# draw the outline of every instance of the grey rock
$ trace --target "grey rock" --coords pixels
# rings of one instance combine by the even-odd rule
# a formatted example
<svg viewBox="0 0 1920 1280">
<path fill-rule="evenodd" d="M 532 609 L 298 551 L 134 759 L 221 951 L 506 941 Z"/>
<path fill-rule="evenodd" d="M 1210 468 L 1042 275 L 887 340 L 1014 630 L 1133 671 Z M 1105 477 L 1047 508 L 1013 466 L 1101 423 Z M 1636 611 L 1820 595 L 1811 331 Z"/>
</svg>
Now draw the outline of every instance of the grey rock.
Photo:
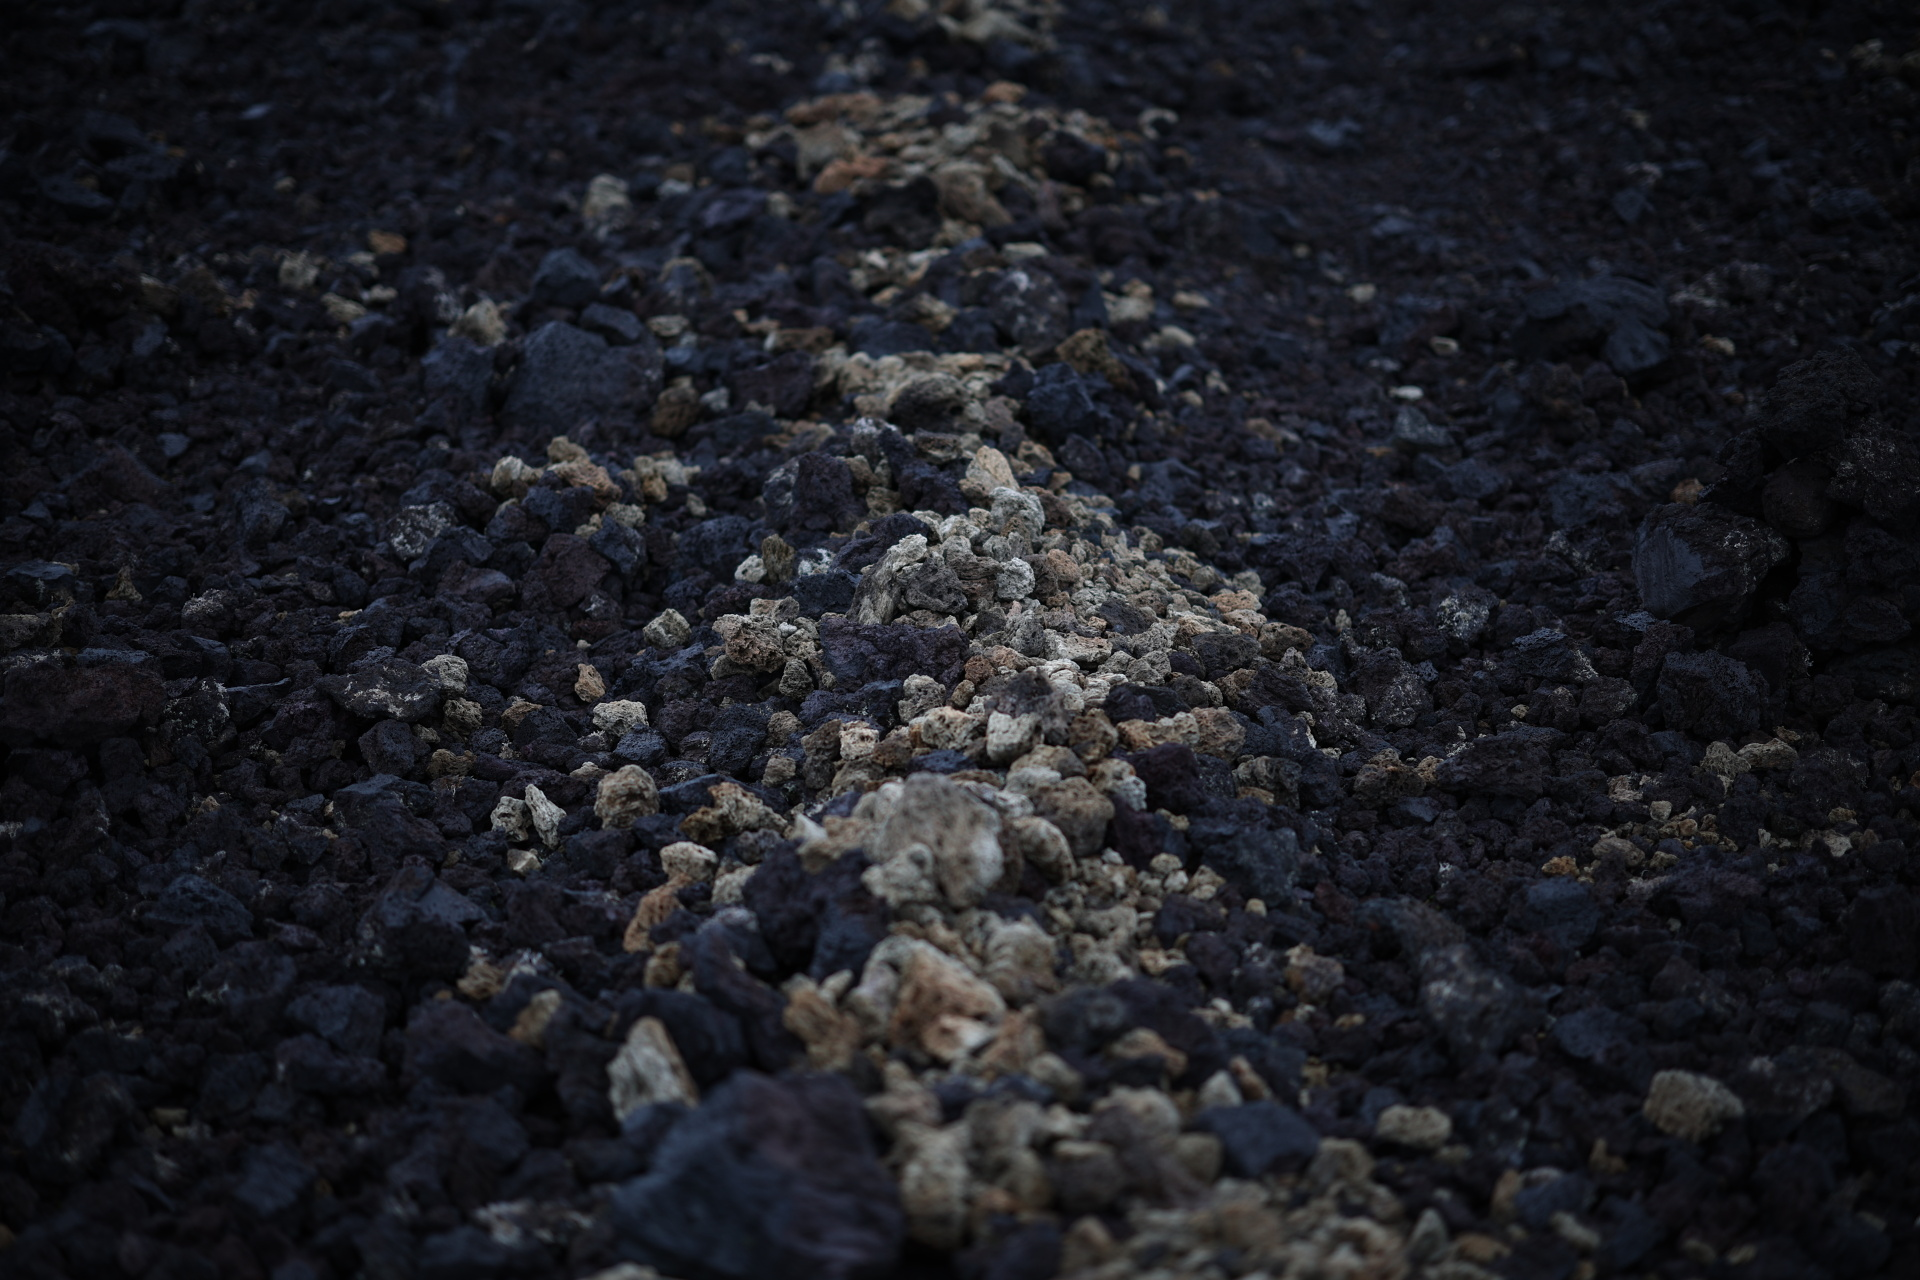
<svg viewBox="0 0 1920 1280">
<path fill-rule="evenodd" d="M 430 397 L 449 396 L 471 413 L 484 409 L 494 370 L 493 352 L 463 337 L 450 335 L 439 340 L 422 361 L 421 369 L 425 390 Z"/>
<path fill-rule="evenodd" d="M 319 986 L 291 1002 L 286 1009 L 287 1018 L 296 1025 L 312 1031 L 346 1053 L 370 1057 L 377 1052 L 386 1011 L 384 1002 L 365 988 L 352 985 Z"/>
<path fill-rule="evenodd" d="M 182 927 L 200 925 L 215 939 L 224 944 L 238 941 L 252 935 L 253 914 L 238 898 L 199 875 L 187 874 L 177 878 L 169 885 L 146 915 L 147 921 Z"/>
<path fill-rule="evenodd" d="M 439 707 L 443 691 L 437 678 L 414 664 L 391 657 L 369 664 L 346 675 L 323 677 L 319 683 L 324 691 L 343 709 L 367 719 L 389 718 L 407 723 L 416 723 L 432 715 Z"/>
<path fill-rule="evenodd" d="M 1537 797 L 1544 791 L 1551 767 L 1549 748 L 1558 736 L 1552 730 L 1525 727 L 1478 739 L 1464 747 L 1441 765 L 1437 776 L 1440 785 L 1454 790 L 1530 798 Z"/>
<path fill-rule="evenodd" d="M 1546 934 L 1565 951 L 1576 951 L 1592 939 L 1600 923 L 1600 910 L 1586 886 L 1571 878 L 1555 877 L 1534 883 L 1526 890 L 1518 921 L 1523 929 Z"/>
<path fill-rule="evenodd" d="M 605 339 L 611 346 L 631 345 L 640 341 L 647 330 L 638 318 L 629 310 L 600 303 L 592 303 L 584 308 L 579 319 L 582 328 Z"/>
<path fill-rule="evenodd" d="M 1817 222 L 1829 225 L 1848 221 L 1857 220 L 1873 225 L 1880 225 L 1886 221 L 1886 212 L 1878 199 L 1869 191 L 1863 188 L 1852 187 L 1832 189 L 1817 193 L 1808 200 L 1809 211 Z"/>
<path fill-rule="evenodd" d="M 234 1200 L 259 1218 L 266 1219 L 278 1216 L 294 1208 L 307 1195 L 318 1175 L 293 1147 L 283 1142 L 276 1142 L 255 1148 L 249 1152 L 242 1167 L 240 1180 L 231 1193 Z"/>
<path fill-rule="evenodd" d="M 459 516 L 449 503 L 442 502 L 403 507 L 389 522 L 387 532 L 388 542 L 397 556 L 406 561 L 412 561 L 423 555 L 441 533 L 459 526 Z"/>
<path fill-rule="evenodd" d="M 1508 485 L 1507 478 L 1476 458 L 1469 458 L 1445 468 L 1441 475 L 1442 486 L 1454 497 L 1476 501 L 1484 501 L 1504 493 Z"/>
<path fill-rule="evenodd" d="M 545 324 L 526 339 L 520 364 L 512 376 L 501 418 L 511 429 L 565 433 L 589 418 L 626 422 L 646 414 L 659 392 L 664 369 L 659 349 L 649 334 L 630 346 L 610 347 L 604 339 L 560 321 Z"/>
<path fill-rule="evenodd" d="M 802 1280 L 835 1280 L 890 1275 L 905 1239 L 905 1222 L 894 1182 L 875 1155 L 858 1095 L 840 1075 L 796 1076 L 777 1079 L 742 1070 L 671 1130 L 654 1155 L 651 1172 L 615 1190 L 606 1210 L 619 1253 L 629 1259 L 701 1280 L 736 1280 L 775 1275 Z"/>
<path fill-rule="evenodd" d="M 1754 593 L 1768 572 L 1790 553 L 1785 538 L 1758 522 L 1706 502 L 1692 506 L 1671 503 L 1655 509 L 1641 525 L 1633 556 L 1634 575 L 1644 607 L 1660 618 L 1682 618 L 1694 626 L 1734 621 L 1746 611 Z"/>
<path fill-rule="evenodd" d="M 1671 352 L 1671 341 L 1665 333 L 1636 319 L 1627 318 L 1612 330 L 1602 347 L 1601 355 L 1618 374 L 1630 377 L 1650 372 L 1666 362 Z"/>
<path fill-rule="evenodd" d="M 1478 965 L 1469 946 L 1461 944 L 1443 947 L 1429 953 L 1421 965 L 1423 1011 L 1444 1037 L 1457 1060 L 1464 1063 L 1502 1052 L 1518 1034 L 1537 1023 L 1537 1013 L 1518 986 L 1503 975 Z"/>
<path fill-rule="evenodd" d="M 1320 1136 L 1313 1126 L 1293 1110 L 1270 1100 L 1240 1105 L 1205 1108 L 1194 1117 L 1193 1128 L 1214 1135 L 1221 1141 L 1224 1170 L 1238 1178 L 1259 1178 L 1273 1172 L 1293 1172 L 1305 1167 L 1319 1151 Z"/>
<path fill-rule="evenodd" d="M 594 302 L 599 294 L 600 272 L 589 260 L 572 248 L 559 248 L 547 253 L 536 270 L 532 284 L 531 304 L 535 306 L 552 306 L 578 310 Z"/>
<path fill-rule="evenodd" d="M 1581 646 L 1563 632 L 1550 628 L 1543 628 L 1517 638 L 1511 647 L 1510 658 L 1516 670 L 1537 681 L 1587 683 L 1597 678 L 1597 673 Z"/>
<path fill-rule="evenodd" d="M 1655 693 L 1668 728 L 1690 731 L 1703 738 L 1736 741 L 1742 734 L 1760 727 L 1767 691 L 1765 683 L 1748 665 L 1719 652 L 1669 653 L 1663 662 Z"/>
<path fill-rule="evenodd" d="M 1066 321 L 1070 311 L 1069 301 L 1052 276 L 1041 270 L 1016 267 L 1003 273 L 990 289 L 987 304 L 995 325 L 1006 340 L 1030 356 L 1037 356 L 1050 351 L 1067 337 Z"/>
<path fill-rule="evenodd" d="M 1879 521 L 1893 526 L 1920 517 L 1920 442 L 1912 431 L 1900 429 L 1878 419 L 1871 419 L 1856 432 L 1839 449 L 1832 480 L 1826 492 L 1831 498 L 1862 510 Z"/>
<path fill-rule="evenodd" d="M 1417 408 L 1411 405 L 1404 405 L 1396 411 L 1390 442 L 1395 448 L 1411 453 L 1430 452 L 1451 448 L 1454 438 L 1445 427 L 1433 423 Z"/>
</svg>

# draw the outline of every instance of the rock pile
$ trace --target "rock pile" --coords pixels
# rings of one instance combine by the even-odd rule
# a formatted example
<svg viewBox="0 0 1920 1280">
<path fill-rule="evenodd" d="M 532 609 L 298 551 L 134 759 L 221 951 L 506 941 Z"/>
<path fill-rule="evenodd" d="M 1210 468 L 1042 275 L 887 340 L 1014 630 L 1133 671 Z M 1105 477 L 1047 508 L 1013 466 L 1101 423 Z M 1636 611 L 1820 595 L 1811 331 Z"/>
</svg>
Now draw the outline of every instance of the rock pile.
<svg viewBox="0 0 1920 1280">
<path fill-rule="evenodd" d="M 438 178 L 380 152 L 381 202 L 347 215 L 268 172 L 300 126 L 263 101 L 230 123 L 250 157 L 223 168 L 91 108 L 10 200 L 0 426 L 19 465 L 0 485 L 0 918 L 0 1250 L 18 1275 L 794 1277 L 1411 1277 L 1896 1274 L 1918 1255 L 1911 1081 L 1920 1071 L 1914 876 L 1920 460 L 1900 353 L 1920 312 L 1893 298 L 1861 340 L 1735 368 L 1736 343 L 1775 341 L 1772 270 L 1737 258 L 1675 290 L 1584 259 L 1535 288 L 1496 284 L 1439 208 L 1367 211 L 1357 263 L 1305 222 L 1385 141 L 1376 110 L 1336 90 L 1296 125 L 1263 119 L 1230 50 L 1163 11 L 974 1 L 838 7 L 826 32 L 711 51 L 665 10 L 615 29 L 609 6 L 396 8 L 320 47 L 366 85 L 401 71 L 434 130 L 461 137 L 467 57 L 545 92 L 552 48 L 615 85 L 657 55 L 678 61 L 638 116 L 600 96 L 575 136 L 478 132 Z M 1879 198 L 1849 187 L 1804 196 L 1763 147 L 1740 161 L 1775 222 L 1905 271 Z M 1559 94 L 1557 28 L 1417 55 L 1432 83 Z M 95 67 L 164 80 L 201 56 L 199 21 L 109 19 L 76 35 Z M 1639 160 L 1607 223 L 1659 220 L 1691 170 Z M 281 66 L 318 56 L 260 16 L 237 17 Z M 1909 74 L 1879 46 L 1855 59 L 1891 103 Z M 738 110 L 684 82 L 710 53 Z M 1269 51 L 1307 78 L 1324 71 L 1305 38 Z M 189 213 L 214 241 L 160 255 Z M 1222 26 L 1263 50 L 1280 15 Z M 139 232 L 110 254 L 82 231 Z"/>
</svg>

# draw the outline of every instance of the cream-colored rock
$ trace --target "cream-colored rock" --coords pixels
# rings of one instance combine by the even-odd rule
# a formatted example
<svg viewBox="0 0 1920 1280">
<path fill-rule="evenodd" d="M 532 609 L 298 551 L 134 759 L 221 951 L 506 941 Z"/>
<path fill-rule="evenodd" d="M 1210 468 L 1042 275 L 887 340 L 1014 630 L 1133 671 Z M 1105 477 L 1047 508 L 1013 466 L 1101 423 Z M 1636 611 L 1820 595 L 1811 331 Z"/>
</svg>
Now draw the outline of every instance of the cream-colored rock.
<svg viewBox="0 0 1920 1280">
<path fill-rule="evenodd" d="M 1008 459 L 999 449 L 983 445 L 975 453 L 960 484 L 961 491 L 972 503 L 987 503 L 994 488 L 1013 488 L 1018 486 Z"/>
<path fill-rule="evenodd" d="M 984 732 L 984 725 L 979 718 L 952 707 L 937 707 L 913 719 L 910 729 L 922 745 L 932 750 L 953 750 L 972 756 Z"/>
<path fill-rule="evenodd" d="M 739 905 L 743 902 L 745 888 L 758 868 L 754 866 L 735 866 L 716 875 L 712 892 L 712 901 L 717 906 Z"/>
<path fill-rule="evenodd" d="M 490 815 L 490 829 L 504 832 L 511 841 L 524 842 L 533 839 L 533 829 L 527 804 L 520 798 L 503 795 L 497 801 Z"/>
<path fill-rule="evenodd" d="M 559 827 L 565 816 L 564 810 L 546 796 L 537 785 L 529 783 L 525 788 L 525 798 L 530 822 L 534 832 L 549 849 L 559 847 Z"/>
<path fill-rule="evenodd" d="M 445 654 L 427 659 L 419 665 L 435 678 L 444 692 L 453 695 L 464 694 L 467 690 L 470 672 L 466 660 L 455 655 Z"/>
<path fill-rule="evenodd" d="M 872 756 L 880 740 L 879 730 L 871 724 L 860 721 L 849 721 L 841 726 L 839 737 L 840 759 L 844 762 L 856 762 L 868 759 Z"/>
<path fill-rule="evenodd" d="M 900 1172 L 900 1195 L 910 1237 L 923 1245 L 950 1251 L 963 1242 L 970 1199 L 971 1175 L 967 1159 L 969 1140 L 964 1121 L 929 1131 L 917 1126 L 904 1127 L 900 1142 L 910 1154 Z"/>
<path fill-rule="evenodd" d="M 1202 1109 L 1225 1106 L 1237 1106 L 1243 1104 L 1246 1100 L 1233 1074 L 1225 1070 L 1217 1071 L 1204 1082 L 1196 1097 L 1196 1104 Z"/>
<path fill-rule="evenodd" d="M 1005 846 L 1054 883 L 1063 883 L 1072 878 L 1074 865 L 1073 852 L 1064 835 L 1052 822 L 1036 816 L 1028 815 L 1009 819 L 1002 837 Z"/>
<path fill-rule="evenodd" d="M 1750 761 L 1740 757 L 1730 745 L 1723 741 L 1715 741 L 1707 747 L 1700 765 L 1710 772 L 1727 779 L 1749 771 L 1752 767 Z"/>
<path fill-rule="evenodd" d="M 592 722 L 595 728 L 605 734 L 610 744 L 635 729 L 649 725 L 648 714 L 644 703 L 631 700 L 611 700 L 602 702 L 592 708 Z"/>
<path fill-rule="evenodd" d="M 1664 1070 L 1653 1076 L 1642 1113 L 1662 1132 L 1693 1142 L 1703 1141 L 1746 1113 L 1742 1101 L 1727 1085 L 1710 1076 L 1678 1070 Z"/>
<path fill-rule="evenodd" d="M 642 636 L 651 647 L 666 649 L 678 649 L 686 645 L 692 634 L 692 628 L 685 617 L 675 609 L 665 609 L 642 629 Z"/>
<path fill-rule="evenodd" d="M 1789 768 L 1798 761 L 1799 754 L 1795 748 L 1780 739 L 1776 738 L 1762 743 L 1749 744 L 1740 748 L 1736 755 L 1747 763 L 1749 769 L 1776 769 Z"/>
<path fill-rule="evenodd" d="M 701 844 L 690 841 L 680 841 L 666 845 L 659 853 L 662 869 L 672 878 L 679 879 L 688 884 L 705 882 L 713 878 L 719 859 L 715 851 Z"/>
<path fill-rule="evenodd" d="M 643 1105 L 671 1102 L 691 1106 L 698 1105 L 698 1092 L 679 1050 L 661 1020 L 645 1016 L 633 1024 L 618 1055 L 608 1064 L 609 1100 L 616 1118 L 622 1120 Z"/>
<path fill-rule="evenodd" d="M 638 765 L 628 764 L 599 779 L 594 809 L 604 829 L 630 829 L 637 819 L 659 813 L 659 793 L 657 784 L 651 775 Z"/>
<path fill-rule="evenodd" d="M 986 732 L 986 752 L 989 760 L 996 764 L 1005 764 L 1026 753 L 1039 741 L 1040 719 L 1039 714 L 1030 712 L 1015 716 L 995 710 L 988 718 Z"/>
<path fill-rule="evenodd" d="M 1014 922 L 997 921 L 990 932 L 986 946 L 986 979 L 1010 1004 L 1023 1005 L 1059 989 L 1054 966 L 1054 940 L 1031 919 L 1022 918 Z"/>
<path fill-rule="evenodd" d="M 862 884 L 868 891 L 897 909 L 912 904 L 937 904 L 943 899 L 936 875 L 933 851 L 924 844 L 914 844 L 898 851 L 885 861 L 869 866 L 862 874 Z"/>
<path fill-rule="evenodd" d="M 931 852 L 933 877 L 946 901 L 957 908 L 974 905 L 999 879 L 1005 866 L 1000 845 L 1001 818 L 993 807 L 947 777 L 923 772 L 905 779 L 873 835 L 869 853 L 880 866 L 919 845 Z M 881 791 L 890 793 L 896 784 L 888 783 Z"/>
<path fill-rule="evenodd" d="M 1383 1109 L 1376 1122 L 1375 1137 L 1379 1140 L 1422 1151 L 1436 1151 L 1446 1144 L 1452 1133 L 1452 1121 L 1446 1113 L 1434 1107 L 1396 1104 Z"/>
</svg>

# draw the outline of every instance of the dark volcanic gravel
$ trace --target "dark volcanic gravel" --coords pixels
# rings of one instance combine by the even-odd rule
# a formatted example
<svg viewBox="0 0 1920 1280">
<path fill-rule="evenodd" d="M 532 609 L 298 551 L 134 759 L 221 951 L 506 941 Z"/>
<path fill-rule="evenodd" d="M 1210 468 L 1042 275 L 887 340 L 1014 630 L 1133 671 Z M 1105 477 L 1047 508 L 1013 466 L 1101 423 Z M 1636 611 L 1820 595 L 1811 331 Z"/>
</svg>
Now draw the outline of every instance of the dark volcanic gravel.
<svg viewBox="0 0 1920 1280">
<path fill-rule="evenodd" d="M 630 0 L 116 0 L 9 7 L 0 51 L 0 1273 L 161 1280 L 879 1280 L 1492 1280 L 1843 1280 L 1920 1274 L 1920 902 L 1920 403 L 1920 162 L 1914 14 L 1897 4 L 1119 3 L 1035 0 L 635 3 Z"/>
</svg>

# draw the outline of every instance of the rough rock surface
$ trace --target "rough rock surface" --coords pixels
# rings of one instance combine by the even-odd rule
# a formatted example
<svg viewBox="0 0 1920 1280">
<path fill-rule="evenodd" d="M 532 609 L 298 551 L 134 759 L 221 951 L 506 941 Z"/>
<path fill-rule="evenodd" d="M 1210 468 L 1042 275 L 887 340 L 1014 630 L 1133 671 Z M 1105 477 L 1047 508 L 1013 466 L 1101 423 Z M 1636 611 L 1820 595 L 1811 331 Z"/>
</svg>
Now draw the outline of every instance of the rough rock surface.
<svg viewBox="0 0 1920 1280">
<path fill-rule="evenodd" d="M 1038 0 L 152 3 L 13 6 L 0 47 L 0 950 L 0 1271 L 25 1277 L 576 1278 L 1599 1280 L 1612 1275 L 1835 1280 L 1920 1274 L 1920 896 L 1920 461 L 1912 17 L 1880 4 L 1160 4 Z"/>
</svg>

